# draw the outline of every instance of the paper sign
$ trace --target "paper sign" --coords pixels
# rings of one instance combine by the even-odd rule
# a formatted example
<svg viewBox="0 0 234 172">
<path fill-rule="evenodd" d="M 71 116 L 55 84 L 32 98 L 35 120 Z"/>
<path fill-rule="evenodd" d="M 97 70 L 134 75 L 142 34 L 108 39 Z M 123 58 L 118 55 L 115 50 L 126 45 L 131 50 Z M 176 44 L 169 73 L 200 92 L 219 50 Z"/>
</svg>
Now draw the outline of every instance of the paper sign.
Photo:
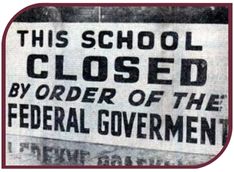
<svg viewBox="0 0 234 172">
<path fill-rule="evenodd" d="M 7 133 L 21 135 L 67 140 L 152 149 L 195 153 L 212 154 L 216 155 L 221 149 L 226 141 L 228 124 L 228 25 L 222 24 L 189 24 L 107 23 L 12 23 L 6 37 L 6 119 Z"/>
</svg>

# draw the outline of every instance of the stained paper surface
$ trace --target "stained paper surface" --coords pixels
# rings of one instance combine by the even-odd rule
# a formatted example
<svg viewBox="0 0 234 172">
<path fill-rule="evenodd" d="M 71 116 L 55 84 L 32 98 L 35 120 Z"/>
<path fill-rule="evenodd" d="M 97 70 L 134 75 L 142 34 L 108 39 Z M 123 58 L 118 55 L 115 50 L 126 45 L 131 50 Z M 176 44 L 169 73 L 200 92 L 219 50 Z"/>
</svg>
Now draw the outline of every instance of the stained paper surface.
<svg viewBox="0 0 234 172">
<path fill-rule="evenodd" d="M 222 148 L 227 135 L 228 108 L 227 104 L 228 96 L 228 26 L 221 24 L 184 24 L 98 23 L 12 23 L 7 35 L 6 44 L 6 114 L 7 134 L 11 134 L 76 141 L 161 150 L 198 153 L 216 155 Z M 34 38 L 42 36 L 43 40 Z M 22 95 L 24 89 L 26 94 Z"/>
</svg>

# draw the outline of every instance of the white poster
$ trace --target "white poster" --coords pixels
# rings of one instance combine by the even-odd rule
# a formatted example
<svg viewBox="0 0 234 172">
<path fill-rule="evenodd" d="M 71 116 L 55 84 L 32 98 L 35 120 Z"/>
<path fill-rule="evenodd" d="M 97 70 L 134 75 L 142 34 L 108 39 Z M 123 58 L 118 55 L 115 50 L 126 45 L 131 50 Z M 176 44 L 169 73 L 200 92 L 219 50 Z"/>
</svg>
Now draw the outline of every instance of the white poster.
<svg viewBox="0 0 234 172">
<path fill-rule="evenodd" d="M 11 134 L 95 143 L 162 150 L 208 154 L 215 155 L 220 151 L 226 141 L 228 124 L 228 25 L 222 24 L 180 24 L 118 23 L 12 23 L 8 31 L 6 41 L 6 134 Z"/>
</svg>

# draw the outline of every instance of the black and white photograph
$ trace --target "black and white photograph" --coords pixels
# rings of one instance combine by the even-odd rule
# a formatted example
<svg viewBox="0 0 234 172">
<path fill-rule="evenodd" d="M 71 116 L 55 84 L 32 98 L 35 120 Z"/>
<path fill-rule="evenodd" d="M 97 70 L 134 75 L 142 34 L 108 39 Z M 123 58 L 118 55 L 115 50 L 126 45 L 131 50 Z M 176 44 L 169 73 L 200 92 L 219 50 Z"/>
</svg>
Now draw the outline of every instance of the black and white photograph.
<svg viewBox="0 0 234 172">
<path fill-rule="evenodd" d="M 232 31 L 230 23 L 232 19 L 230 4 L 109 4 L 36 4 L 18 13 L 6 28 L 3 37 L 3 76 L 2 85 L 3 155 L 5 167 L 75 167 L 79 168 L 92 167 L 126 168 L 143 167 L 157 168 L 164 167 L 200 167 L 212 161 L 223 152 L 230 139 L 231 118 L 231 64 L 230 35 Z"/>
</svg>

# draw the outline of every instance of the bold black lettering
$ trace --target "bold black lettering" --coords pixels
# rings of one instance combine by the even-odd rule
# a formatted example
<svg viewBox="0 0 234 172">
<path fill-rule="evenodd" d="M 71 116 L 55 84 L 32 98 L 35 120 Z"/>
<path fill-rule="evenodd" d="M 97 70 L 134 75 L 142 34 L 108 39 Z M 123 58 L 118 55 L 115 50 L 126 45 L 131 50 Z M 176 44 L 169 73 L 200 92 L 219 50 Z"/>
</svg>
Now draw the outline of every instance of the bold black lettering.
<svg viewBox="0 0 234 172">
<path fill-rule="evenodd" d="M 25 109 L 26 111 L 29 107 L 29 105 L 27 104 L 21 104 L 20 107 L 20 128 L 28 128 L 29 126 L 30 125 L 23 120 L 26 119 L 28 118 L 28 113 L 25 113 Z"/>
<path fill-rule="evenodd" d="M 138 121 L 137 125 L 138 123 L 137 128 L 137 138 L 146 138 L 146 134 L 142 132 L 142 129 L 146 127 L 146 123 L 144 122 L 143 121 L 144 118 L 147 118 L 147 114 L 145 113 L 138 113 L 138 119 L 137 123 Z"/>
<path fill-rule="evenodd" d="M 113 37 L 113 32 L 111 31 L 100 31 L 99 35 L 99 39 L 97 40 L 99 40 L 99 44 L 100 48 L 104 48 L 108 49 L 112 48 L 113 44 L 114 43 L 108 42 L 109 43 L 104 43 L 104 37 L 106 36 Z"/>
<path fill-rule="evenodd" d="M 151 32 L 139 32 L 138 37 L 138 48 L 141 49 L 152 49 L 154 46 L 154 34 Z M 144 38 L 147 37 L 148 37 L 148 41 L 149 40 L 147 45 L 144 44 Z"/>
<path fill-rule="evenodd" d="M 128 31 L 127 33 L 127 37 L 123 37 L 123 35 L 122 31 L 118 31 L 117 34 L 117 48 L 120 49 L 121 49 L 124 42 L 127 43 L 127 47 L 128 49 L 132 49 L 133 34 L 133 31 Z"/>
<path fill-rule="evenodd" d="M 78 99 L 80 97 L 81 91 L 80 87 L 70 87 L 67 97 L 66 96 L 66 101 L 74 101 Z M 75 93 L 75 95 L 72 94 Z"/>
<path fill-rule="evenodd" d="M 93 38 L 88 35 L 94 35 L 94 32 L 89 30 L 90 31 L 85 31 L 82 35 L 82 39 L 85 41 L 89 41 L 89 43 L 85 43 L 83 41 L 81 45 L 83 46 L 81 47 L 88 48 L 92 48 L 95 44 L 96 43 L 94 38 Z"/>
<path fill-rule="evenodd" d="M 50 30 L 48 32 L 48 47 L 52 47 L 53 45 L 53 32 L 54 31 Z"/>
<path fill-rule="evenodd" d="M 182 59 L 181 72 L 181 81 L 180 79 L 181 85 L 201 86 L 204 85 L 206 83 L 207 77 L 207 62 L 203 59 Z M 191 73 L 192 65 L 195 65 L 197 68 L 197 75 L 195 80 L 193 81 L 191 81 Z"/>
<path fill-rule="evenodd" d="M 36 98 L 40 100 L 41 100 L 45 99 L 48 95 L 50 90 L 48 85 L 44 84 L 43 84 L 39 86 L 36 91 Z M 43 89 L 45 89 L 45 91 L 42 95 L 40 94 Z"/>
<path fill-rule="evenodd" d="M 65 131 L 64 125 L 63 123 L 65 115 L 64 109 L 60 107 L 55 107 L 54 110 L 55 111 L 54 115 L 55 113 L 54 118 L 54 130 L 57 131 Z"/>
<path fill-rule="evenodd" d="M 196 93 L 192 93 L 189 100 L 187 105 L 186 108 L 187 109 L 191 109 L 192 105 L 196 105 L 196 110 L 200 110 L 202 106 L 203 101 L 205 96 L 205 94 L 201 94 L 199 98 L 196 99 L 195 97 Z"/>
<path fill-rule="evenodd" d="M 150 114 L 150 133 L 149 137 L 150 139 L 154 139 L 154 135 L 156 134 L 158 140 L 162 140 L 162 137 L 160 133 L 161 124 L 162 124 L 161 116 L 157 114 Z M 155 124 L 155 121 L 157 121 L 157 124 Z"/>
<path fill-rule="evenodd" d="M 117 111 L 112 111 L 111 116 L 111 134 L 114 136 L 119 136 L 121 135 L 122 127 L 122 119 L 121 112 Z"/>
<path fill-rule="evenodd" d="M 161 45 L 162 49 L 167 50 L 175 50 L 178 46 L 178 33 L 174 32 L 163 32 L 161 36 Z M 168 42 L 166 41 L 168 36 L 171 36 L 173 40 L 171 45 L 169 45 L 165 42 Z"/>
<path fill-rule="evenodd" d="M 20 34 L 20 44 L 22 48 L 25 44 L 25 35 L 29 33 L 29 31 L 27 30 L 18 30 L 17 33 Z"/>
<path fill-rule="evenodd" d="M 75 75 L 69 75 L 63 74 L 64 68 L 64 64 L 63 66 L 64 60 L 64 56 L 62 55 L 56 55 L 56 66 L 55 64 L 56 68 L 55 79 L 62 80 L 77 80 L 77 76 Z"/>
<path fill-rule="evenodd" d="M 8 97 L 17 97 L 18 94 L 20 94 L 20 97 L 21 99 L 25 96 L 31 85 L 32 84 L 27 84 L 27 85 L 22 83 L 20 84 L 16 83 L 12 83 L 12 86 L 9 92 Z M 22 88 L 22 92 L 21 94 L 19 93 L 20 89 L 21 88 Z"/>
<path fill-rule="evenodd" d="M 66 132 L 70 132 L 71 128 L 74 128 L 74 132 L 77 133 L 79 132 L 78 125 L 77 115 L 76 110 L 75 108 L 70 108 L 69 110 L 69 114 L 67 123 Z"/>
<path fill-rule="evenodd" d="M 27 84 L 26 88 L 24 84 L 21 84 L 22 92 L 22 94 L 20 96 L 21 100 L 23 98 L 29 89 L 31 85 L 29 84 Z"/>
<path fill-rule="evenodd" d="M 18 93 L 19 93 L 20 85 L 21 84 L 16 83 L 12 83 L 12 85 L 8 95 L 8 97 L 17 97 Z"/>
<path fill-rule="evenodd" d="M 43 41 L 44 43 L 43 39 L 44 40 L 43 30 L 40 30 L 39 32 L 39 36 L 36 35 L 36 30 L 32 30 L 32 46 L 35 47 L 36 47 L 36 42 L 38 41 L 39 42 L 39 46 L 42 47 L 43 47 Z"/>
<path fill-rule="evenodd" d="M 108 66 L 107 62 L 107 58 L 103 56 L 86 56 L 83 62 L 83 76 L 84 80 L 89 81 L 105 81 L 107 78 L 107 70 Z M 92 62 L 98 62 L 98 74 L 95 76 L 93 76 L 91 71 L 92 67 Z"/>
<path fill-rule="evenodd" d="M 83 133 L 87 133 L 87 135 L 90 131 L 90 129 L 85 127 L 85 113 L 84 109 L 80 109 L 80 132 Z"/>
<path fill-rule="evenodd" d="M 216 120 L 213 118 L 210 119 L 211 126 L 209 126 L 209 125 L 206 118 L 202 117 L 201 118 L 201 144 L 206 144 L 206 134 L 207 134 L 209 141 L 211 145 L 215 145 L 216 139 L 215 134 L 216 136 Z"/>
<path fill-rule="evenodd" d="M 146 106 L 150 106 L 152 102 L 159 102 L 161 98 L 159 98 L 164 94 L 164 91 L 151 91 L 150 95 L 145 105 Z M 161 96 L 159 97 L 156 96 Z"/>
<path fill-rule="evenodd" d="M 124 110 L 123 115 L 124 130 L 126 135 L 124 136 L 129 137 L 131 137 L 132 133 L 133 125 L 136 114 L 135 112 L 132 112 L 129 119 L 128 120 L 128 116 L 126 112 Z"/>
<path fill-rule="evenodd" d="M 31 118 L 31 129 L 38 129 L 40 127 L 41 121 L 41 111 L 39 106 L 35 105 L 31 105 L 31 112 L 30 110 L 31 114 L 30 112 Z"/>
<path fill-rule="evenodd" d="M 102 135 L 108 135 L 109 131 L 109 125 L 108 121 L 103 121 L 103 115 L 107 117 L 109 117 L 109 111 L 105 110 L 99 110 L 98 113 L 98 133 Z"/>
<path fill-rule="evenodd" d="M 12 127 L 12 118 L 17 118 L 17 113 L 13 113 L 12 110 L 13 109 L 17 108 L 17 104 L 8 103 L 8 127 Z"/>
<path fill-rule="evenodd" d="M 52 130 L 52 126 L 48 124 L 48 121 L 52 120 L 51 119 L 51 114 L 47 113 L 50 111 L 52 111 L 52 106 L 44 106 L 43 109 L 43 129 L 46 130 Z"/>
<path fill-rule="evenodd" d="M 43 78 L 47 78 L 48 74 L 48 72 L 46 71 L 42 71 L 39 73 L 35 73 L 35 60 L 39 59 L 39 61 L 40 59 L 42 63 L 47 63 L 48 61 L 48 56 L 44 54 L 32 54 L 28 56 L 27 61 L 27 72 L 28 76 L 34 78 L 38 78 L 42 79 Z"/>
<path fill-rule="evenodd" d="M 91 87 L 87 87 L 85 91 L 84 95 L 82 99 L 82 102 L 86 102 L 93 103 L 95 99 L 96 98 L 91 98 L 91 97 L 95 96 L 95 95 L 98 90 L 98 88 Z"/>
<path fill-rule="evenodd" d="M 219 122 L 222 126 L 222 145 L 224 145 L 226 143 L 228 130 L 228 119 L 220 119 Z"/>
<path fill-rule="evenodd" d="M 134 90 L 134 92 L 133 90 L 129 96 L 128 100 L 130 104 L 134 106 L 138 106 L 142 104 L 144 102 L 145 98 L 145 93 L 141 90 Z M 134 100 L 133 101 L 133 97 L 137 94 L 141 95 L 140 96 L 140 99 L 138 101 Z"/>
<path fill-rule="evenodd" d="M 176 109 L 178 108 L 180 104 L 183 97 L 187 97 L 188 93 L 179 92 L 175 92 L 174 95 L 176 98 L 177 96 L 176 101 L 173 108 Z"/>
<path fill-rule="evenodd" d="M 199 121 L 198 120 L 198 118 L 196 117 L 189 117 L 188 115 L 186 125 L 187 132 L 185 133 L 187 134 L 186 141 L 188 143 L 197 143 L 197 139 L 196 138 L 192 138 L 192 133 L 196 133 L 197 132 L 197 128 L 193 127 L 192 128 L 192 123 L 195 122 Z"/>
<path fill-rule="evenodd" d="M 114 79 L 116 82 L 127 83 L 133 83 L 138 81 L 139 77 L 139 69 L 137 67 L 131 66 L 127 66 L 123 64 L 126 62 L 130 62 L 130 64 L 139 64 L 139 59 L 140 58 L 136 57 L 120 56 L 122 57 L 117 57 L 115 61 L 115 70 L 118 72 L 123 72 L 128 74 L 129 75 L 128 77 L 124 77 L 124 75 L 116 74 L 114 75 Z"/>
<path fill-rule="evenodd" d="M 57 46 L 55 47 L 62 48 L 63 48 L 67 46 L 68 44 L 68 39 L 65 37 L 64 36 L 68 35 L 68 32 L 64 30 L 60 30 L 62 31 L 58 31 L 56 35 L 57 40 L 61 42 L 54 44 Z"/>
<path fill-rule="evenodd" d="M 170 115 L 166 115 L 165 118 L 166 123 L 165 130 L 165 140 L 170 140 L 170 133 L 172 133 L 173 138 L 178 132 L 178 142 L 182 142 L 183 140 L 183 116 L 178 116 L 176 121 L 175 124 L 174 124 L 172 119 Z"/>
<path fill-rule="evenodd" d="M 112 100 L 116 93 L 116 90 L 111 88 L 103 88 L 102 92 L 98 101 L 98 103 L 101 103 L 106 102 L 108 104 L 114 104 Z"/>
<path fill-rule="evenodd" d="M 201 51 L 202 51 L 203 47 L 202 46 L 192 45 L 192 32 L 186 32 L 186 43 L 185 44 L 186 50 Z"/>
<path fill-rule="evenodd" d="M 149 58 L 149 64 L 148 79 L 148 83 L 151 84 L 161 84 L 170 85 L 172 84 L 172 80 L 166 80 L 160 79 L 158 78 L 158 74 L 162 73 L 166 74 L 164 73 L 170 73 L 170 68 L 161 68 L 158 66 L 160 62 L 161 63 L 174 63 L 174 59 L 172 58 Z"/>
<path fill-rule="evenodd" d="M 214 106 L 216 105 L 220 105 L 220 103 L 217 99 L 221 98 L 220 97 L 219 95 L 211 94 L 211 95 L 208 102 L 205 110 L 210 111 L 219 111 L 220 110 L 220 106 Z"/>
<path fill-rule="evenodd" d="M 52 92 L 50 98 L 49 96 L 49 100 L 51 100 L 55 99 L 59 101 L 62 101 L 61 95 L 64 93 L 65 89 L 66 88 L 62 85 L 55 85 Z"/>
</svg>

